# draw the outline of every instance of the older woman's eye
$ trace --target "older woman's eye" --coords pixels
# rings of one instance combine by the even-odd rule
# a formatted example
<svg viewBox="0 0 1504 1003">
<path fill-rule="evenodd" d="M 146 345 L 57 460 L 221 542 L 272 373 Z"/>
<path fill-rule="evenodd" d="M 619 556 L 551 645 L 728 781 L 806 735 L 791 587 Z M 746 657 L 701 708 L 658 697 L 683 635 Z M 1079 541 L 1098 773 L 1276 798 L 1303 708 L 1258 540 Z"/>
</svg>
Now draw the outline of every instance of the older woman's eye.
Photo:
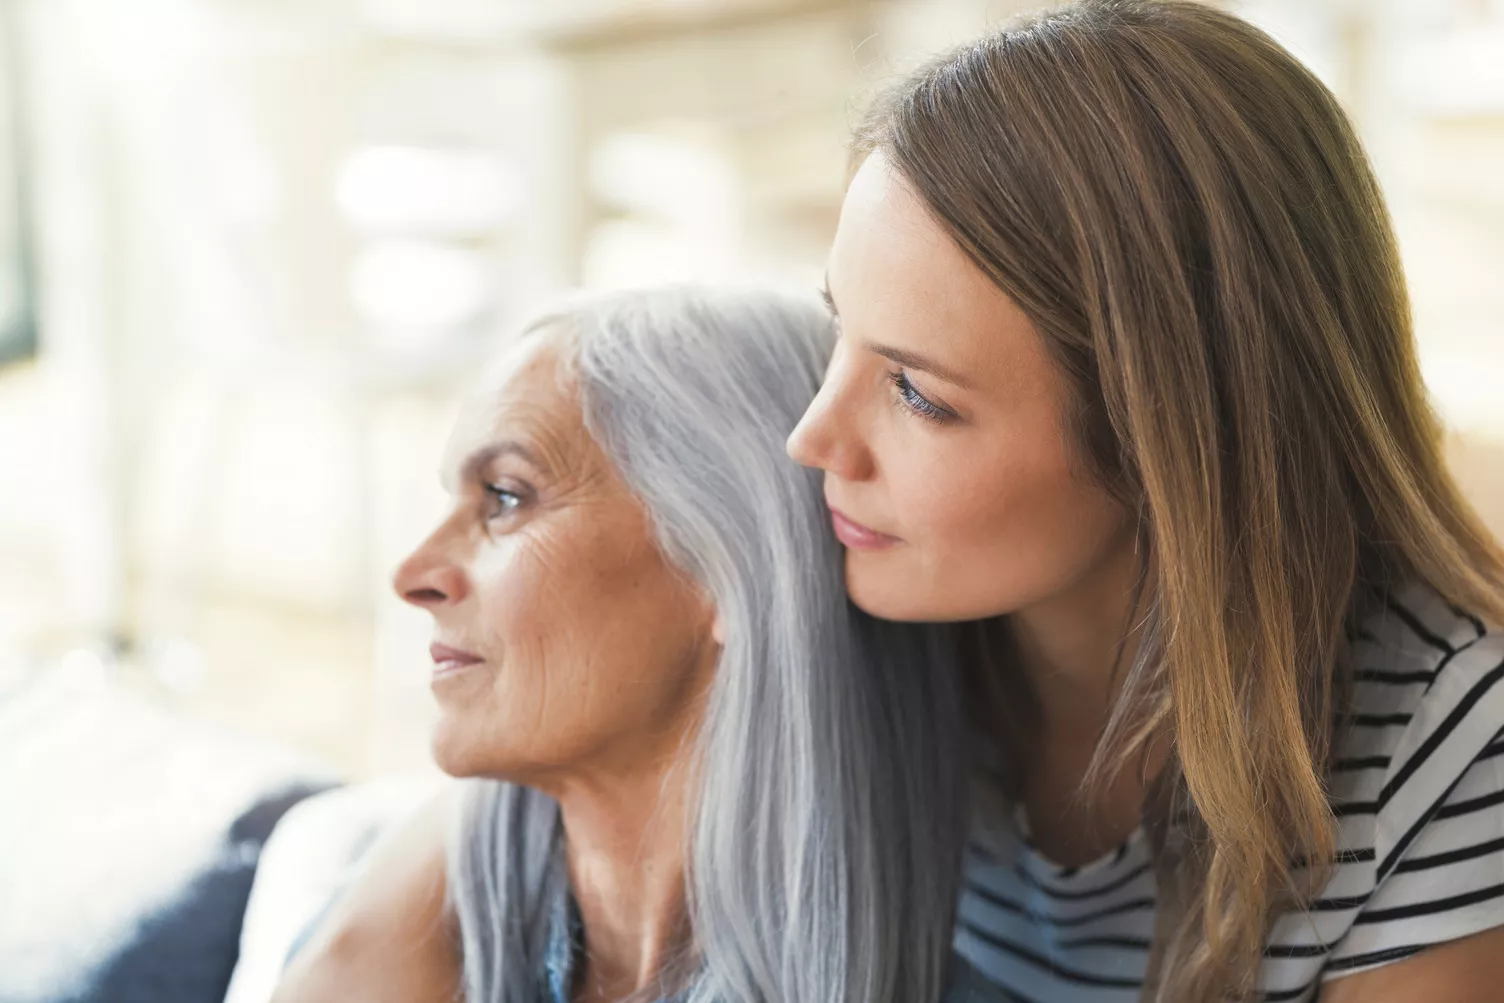
<svg viewBox="0 0 1504 1003">
<path fill-rule="evenodd" d="M 486 494 L 493 501 L 487 516 L 491 519 L 501 518 L 510 515 L 523 505 L 525 500 L 523 494 L 495 485 L 487 484 L 485 488 Z"/>
</svg>

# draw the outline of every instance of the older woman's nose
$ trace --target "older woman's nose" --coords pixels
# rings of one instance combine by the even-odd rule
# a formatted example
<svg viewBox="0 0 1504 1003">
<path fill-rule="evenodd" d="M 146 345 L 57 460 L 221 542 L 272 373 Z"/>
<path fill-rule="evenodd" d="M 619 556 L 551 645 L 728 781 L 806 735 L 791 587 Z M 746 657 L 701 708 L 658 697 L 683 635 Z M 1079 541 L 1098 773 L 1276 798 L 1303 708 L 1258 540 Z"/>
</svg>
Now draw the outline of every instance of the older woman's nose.
<svg viewBox="0 0 1504 1003">
<path fill-rule="evenodd" d="M 393 576 L 393 588 L 399 597 L 410 604 L 431 610 L 436 607 L 462 600 L 468 592 L 467 580 L 462 568 L 423 547 L 400 565 Z"/>
</svg>

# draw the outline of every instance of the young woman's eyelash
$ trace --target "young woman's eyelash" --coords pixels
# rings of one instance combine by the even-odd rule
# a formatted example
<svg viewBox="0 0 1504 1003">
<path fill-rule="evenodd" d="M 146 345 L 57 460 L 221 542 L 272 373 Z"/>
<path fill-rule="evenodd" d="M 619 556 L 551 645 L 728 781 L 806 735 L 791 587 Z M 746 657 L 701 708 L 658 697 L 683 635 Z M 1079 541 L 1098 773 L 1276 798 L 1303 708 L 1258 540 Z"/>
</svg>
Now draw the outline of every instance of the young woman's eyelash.
<svg viewBox="0 0 1504 1003">
<path fill-rule="evenodd" d="M 889 379 L 898 391 L 898 400 L 903 407 L 922 418 L 938 423 L 942 423 L 953 416 L 949 411 L 933 403 L 920 394 L 909 380 L 906 373 L 901 369 L 889 373 Z"/>
</svg>

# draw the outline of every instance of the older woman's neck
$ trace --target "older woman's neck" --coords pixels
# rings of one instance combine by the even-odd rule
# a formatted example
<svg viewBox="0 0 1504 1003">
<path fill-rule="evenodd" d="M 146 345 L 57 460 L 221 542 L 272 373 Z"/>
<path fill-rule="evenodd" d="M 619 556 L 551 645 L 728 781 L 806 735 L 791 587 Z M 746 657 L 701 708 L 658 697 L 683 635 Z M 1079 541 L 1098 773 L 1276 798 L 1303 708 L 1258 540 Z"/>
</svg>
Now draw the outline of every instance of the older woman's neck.
<svg viewBox="0 0 1504 1003">
<path fill-rule="evenodd" d="M 563 817 L 570 880 L 579 906 L 588 948 L 574 998 L 580 1001 L 619 1000 L 652 986 L 692 945 L 685 879 L 685 853 L 688 842 L 685 769 L 672 767 L 570 788 L 559 797 Z"/>
</svg>

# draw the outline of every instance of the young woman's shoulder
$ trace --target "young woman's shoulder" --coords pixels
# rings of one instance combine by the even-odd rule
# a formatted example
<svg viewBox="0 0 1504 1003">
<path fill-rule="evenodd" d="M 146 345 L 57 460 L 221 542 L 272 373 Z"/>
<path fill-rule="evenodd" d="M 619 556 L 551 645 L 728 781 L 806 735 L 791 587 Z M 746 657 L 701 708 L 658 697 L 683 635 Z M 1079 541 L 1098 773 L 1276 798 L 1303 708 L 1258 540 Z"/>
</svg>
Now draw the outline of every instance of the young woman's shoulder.
<svg viewBox="0 0 1504 1003">
<path fill-rule="evenodd" d="M 1379 797 L 1377 808 L 1386 812 L 1425 812 L 1428 794 L 1440 794 L 1484 751 L 1504 726 L 1504 630 L 1448 603 L 1427 586 L 1416 584 L 1394 591 L 1361 626 L 1352 646 L 1353 685 L 1333 783 L 1335 794 L 1370 789 Z M 1367 784 L 1343 783 L 1343 774 L 1382 772 L 1382 782 L 1375 787 L 1373 775 Z"/>
<path fill-rule="evenodd" d="M 1352 650 L 1356 678 L 1329 788 L 1339 828 L 1336 865 L 1313 908 L 1282 915 L 1271 930 L 1258 978 L 1267 1000 L 1309 1000 L 1316 984 L 1403 960 L 1425 949 L 1504 926 L 1504 631 L 1463 610 L 1454 609 L 1428 588 L 1399 589 L 1363 624 Z M 989 977 L 1031 997 L 1115 1001 L 1136 996 L 1147 960 L 1157 888 L 1145 841 L 1137 834 L 1115 852 L 1082 868 L 1061 868 L 1042 859 L 1014 836 L 992 851 L 972 849 L 958 943 Z"/>
<path fill-rule="evenodd" d="M 1504 925 L 1504 630 L 1448 603 L 1427 587 L 1416 584 L 1395 591 L 1364 624 L 1353 646 L 1354 682 L 1348 725 L 1341 739 L 1331 781 L 1332 802 L 1339 821 L 1339 870 L 1313 913 L 1329 950 L 1321 975 L 1328 979 L 1402 959 L 1433 945 Z"/>
</svg>

